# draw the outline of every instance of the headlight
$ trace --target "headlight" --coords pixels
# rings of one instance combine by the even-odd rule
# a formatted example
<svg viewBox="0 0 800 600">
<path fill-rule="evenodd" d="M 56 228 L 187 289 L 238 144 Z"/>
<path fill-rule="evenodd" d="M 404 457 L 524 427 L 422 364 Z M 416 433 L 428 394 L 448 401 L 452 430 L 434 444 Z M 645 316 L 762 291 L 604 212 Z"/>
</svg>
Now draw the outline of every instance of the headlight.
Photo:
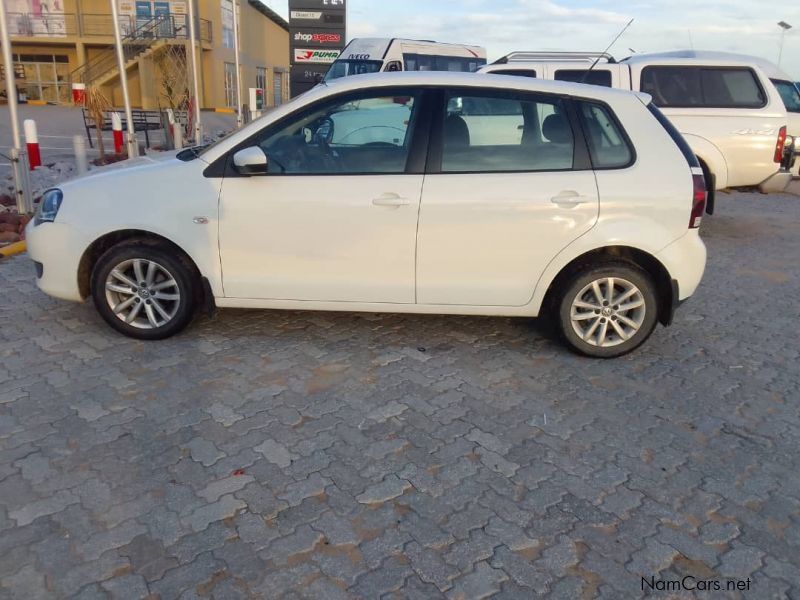
<svg viewBox="0 0 800 600">
<path fill-rule="evenodd" d="M 37 213 L 35 219 L 35 224 L 38 225 L 45 222 L 52 222 L 55 220 L 63 199 L 63 192 L 59 189 L 50 189 L 44 193 Z"/>
</svg>

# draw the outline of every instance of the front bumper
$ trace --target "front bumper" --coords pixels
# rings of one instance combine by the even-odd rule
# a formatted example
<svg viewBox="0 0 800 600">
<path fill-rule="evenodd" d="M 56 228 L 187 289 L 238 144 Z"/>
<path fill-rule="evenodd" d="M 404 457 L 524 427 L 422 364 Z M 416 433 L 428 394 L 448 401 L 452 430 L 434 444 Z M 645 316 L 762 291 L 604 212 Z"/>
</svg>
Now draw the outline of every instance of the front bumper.
<svg viewBox="0 0 800 600">
<path fill-rule="evenodd" d="M 694 294 L 704 274 L 707 257 L 706 247 L 699 235 L 699 230 L 693 229 L 655 255 L 667 269 L 671 278 L 677 284 L 677 293 L 672 302 L 685 300 Z"/>
<path fill-rule="evenodd" d="M 29 257 L 34 261 L 37 278 L 37 286 L 48 295 L 71 301 L 82 301 L 78 281 L 78 273 L 81 256 L 88 246 L 88 240 L 84 240 L 72 226 L 56 222 L 35 225 L 33 219 L 26 228 L 26 237 Z"/>
</svg>

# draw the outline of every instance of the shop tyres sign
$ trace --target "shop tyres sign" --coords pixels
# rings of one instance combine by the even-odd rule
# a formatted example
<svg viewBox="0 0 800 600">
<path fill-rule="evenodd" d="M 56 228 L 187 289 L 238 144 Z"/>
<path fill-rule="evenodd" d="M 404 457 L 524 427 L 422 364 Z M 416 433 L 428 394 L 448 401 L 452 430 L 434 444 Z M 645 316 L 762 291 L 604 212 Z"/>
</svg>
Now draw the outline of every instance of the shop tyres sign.
<svg viewBox="0 0 800 600">
<path fill-rule="evenodd" d="M 290 81 L 292 97 L 310 89 L 326 74 L 329 67 L 339 56 L 346 44 L 346 0 L 289 0 L 289 29 L 291 69 Z"/>
</svg>

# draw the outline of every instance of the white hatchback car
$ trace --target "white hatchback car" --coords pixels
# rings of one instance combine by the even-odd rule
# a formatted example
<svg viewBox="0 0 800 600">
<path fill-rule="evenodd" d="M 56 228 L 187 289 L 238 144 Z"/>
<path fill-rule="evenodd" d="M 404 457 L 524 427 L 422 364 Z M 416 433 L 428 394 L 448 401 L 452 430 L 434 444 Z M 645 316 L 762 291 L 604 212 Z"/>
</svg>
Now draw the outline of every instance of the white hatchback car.
<svg viewBox="0 0 800 600">
<path fill-rule="evenodd" d="M 393 73 L 350 77 L 318 87 L 211 146 L 130 160 L 48 190 L 27 232 L 30 256 L 35 262 L 39 288 L 54 296 L 79 302 L 91 295 L 102 317 L 119 332 L 141 339 L 162 339 L 184 329 L 198 306 L 518 316 L 553 318 L 571 348 L 591 356 L 613 358 L 644 343 L 658 322 L 670 324 L 676 305 L 693 294 L 705 270 L 706 250 L 698 232 L 706 197 L 702 173 L 691 150 L 646 95 L 572 83 L 453 73 Z"/>
</svg>

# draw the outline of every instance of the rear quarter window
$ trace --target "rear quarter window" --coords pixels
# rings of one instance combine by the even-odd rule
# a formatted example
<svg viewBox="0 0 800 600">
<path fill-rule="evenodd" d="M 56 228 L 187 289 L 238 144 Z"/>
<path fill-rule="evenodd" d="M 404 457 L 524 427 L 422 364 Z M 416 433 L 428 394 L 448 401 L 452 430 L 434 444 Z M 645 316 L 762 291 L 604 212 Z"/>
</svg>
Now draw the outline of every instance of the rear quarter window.
<svg viewBox="0 0 800 600">
<path fill-rule="evenodd" d="M 641 72 L 640 90 L 652 96 L 655 104 L 660 107 L 731 108 L 755 109 L 764 107 L 767 103 L 767 97 L 755 72 L 747 67 L 662 66 L 647 66 Z"/>
<path fill-rule="evenodd" d="M 593 169 L 614 169 L 625 168 L 633 163 L 635 156 L 631 143 L 610 108 L 598 103 L 583 101 L 578 103 L 578 111 L 590 153 Z"/>
</svg>

